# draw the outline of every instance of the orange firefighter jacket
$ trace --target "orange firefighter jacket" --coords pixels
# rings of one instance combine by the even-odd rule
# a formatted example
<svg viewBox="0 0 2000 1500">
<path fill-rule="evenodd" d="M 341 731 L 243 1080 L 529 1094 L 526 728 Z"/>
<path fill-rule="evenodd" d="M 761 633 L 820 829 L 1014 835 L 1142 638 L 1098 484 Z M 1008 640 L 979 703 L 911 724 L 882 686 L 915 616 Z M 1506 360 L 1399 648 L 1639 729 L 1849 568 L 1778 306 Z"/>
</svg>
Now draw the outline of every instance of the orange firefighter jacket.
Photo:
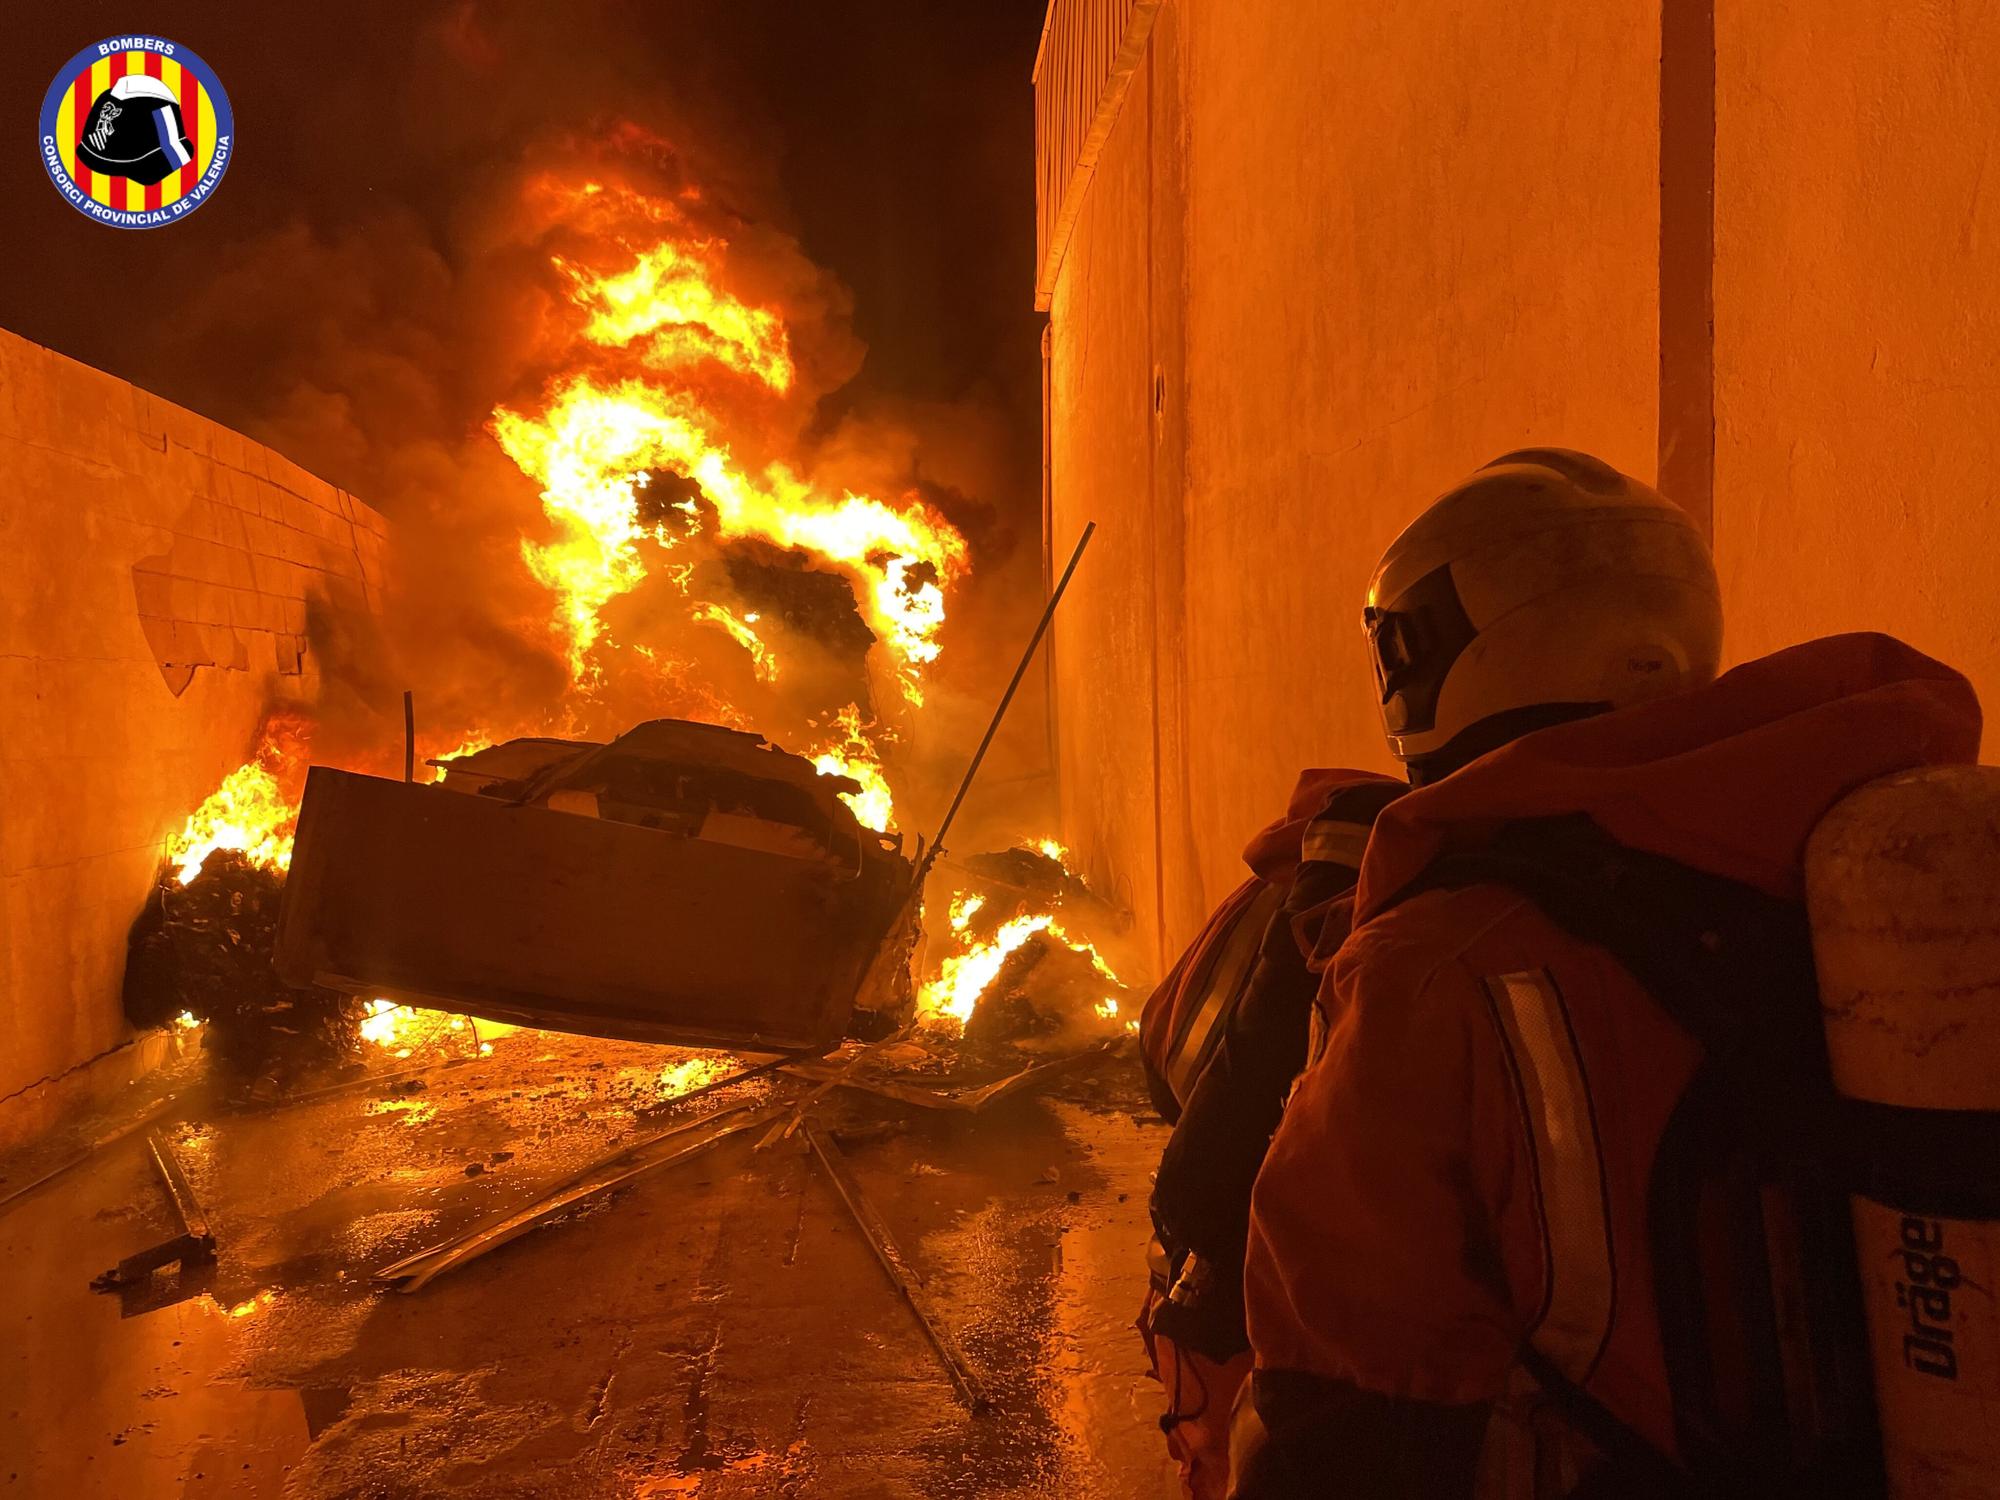
<svg viewBox="0 0 2000 1500">
<path fill-rule="evenodd" d="M 1648 1232 L 1648 1184 L 1667 1126 L 1701 1060 L 1701 1048 L 1605 949 L 1578 941 L 1517 891 L 1489 883 L 1398 898 L 1444 852 L 1477 849 L 1513 820 L 1584 813 L 1615 842 L 1782 898 L 1800 895 L 1803 848 L 1815 821 L 1850 789 L 1900 768 L 1975 759 L 1981 722 L 1972 689 L 1959 674 L 1882 635 L 1824 638 L 1741 666 L 1698 691 L 1533 733 L 1392 804 L 1374 825 L 1356 893 L 1353 933 L 1326 966 L 1318 998 L 1326 1041 L 1296 1085 L 1255 1186 L 1245 1280 L 1247 1321 L 1260 1384 L 1268 1372 L 1314 1377 L 1379 1398 L 1463 1406 L 1501 1402 L 1530 1351 L 1667 1456 L 1685 1440 L 1664 1366 Z M 1342 1495 L 1340 1454 L 1320 1455 L 1327 1495 Z"/>
</svg>

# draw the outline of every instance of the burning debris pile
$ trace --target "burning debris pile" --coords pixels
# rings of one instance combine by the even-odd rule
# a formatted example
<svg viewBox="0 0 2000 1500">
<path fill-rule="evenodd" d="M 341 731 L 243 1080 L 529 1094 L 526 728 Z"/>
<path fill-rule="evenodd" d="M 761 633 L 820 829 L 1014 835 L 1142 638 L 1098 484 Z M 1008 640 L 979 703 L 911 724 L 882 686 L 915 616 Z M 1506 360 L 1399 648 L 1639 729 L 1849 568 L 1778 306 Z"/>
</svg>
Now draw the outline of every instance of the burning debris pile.
<svg viewBox="0 0 2000 1500">
<path fill-rule="evenodd" d="M 237 773 L 192 817 L 162 865 L 159 888 L 133 933 L 126 1002 L 135 1024 L 157 1025 L 184 1014 L 210 1024 L 209 1048 L 233 1079 L 281 1086 L 373 1043 L 407 1057 L 413 1032 L 464 1031 L 463 1014 L 597 1035 L 768 1051 L 823 1052 L 846 1036 L 924 1035 L 966 1053 L 1075 1051 L 1119 1030 L 1124 987 L 1096 946 L 1070 930 L 1079 922 L 1100 928 L 1114 917 L 1066 867 L 1052 841 L 966 860 L 914 980 L 911 958 L 924 911 L 899 836 L 874 832 L 850 806 L 865 789 L 827 759 L 790 756 L 752 734 L 679 721 L 652 721 L 605 745 L 545 738 L 510 741 L 443 762 L 433 786 L 314 769 L 301 811 L 276 791 L 284 769 L 273 752 Z"/>
<path fill-rule="evenodd" d="M 1047 840 L 969 859 L 960 868 L 962 880 L 945 907 L 942 928 L 932 924 L 930 977 L 919 988 L 918 1013 L 936 1028 L 957 1028 L 970 1042 L 1007 1043 L 1035 1050 L 1074 1044 L 1078 1039 L 1116 1027 L 1131 998 L 1125 984 L 1093 943 L 1071 929 L 1116 930 L 1118 916 L 1067 868 L 1062 846 Z"/>
<path fill-rule="evenodd" d="M 361 1003 L 330 989 L 286 985 L 270 963 L 296 820 L 296 791 L 278 783 L 303 746 L 303 726 L 287 717 L 270 723 L 260 755 L 228 776 L 170 843 L 144 910 L 132 929 L 124 987 L 125 1010 L 135 1026 L 205 1023 L 206 1048 L 228 1077 L 238 1083 L 300 1076 L 353 1057 L 360 1041 Z"/>
<path fill-rule="evenodd" d="M 609 737 L 619 726 L 663 713 L 769 732 L 829 759 L 864 786 L 853 798 L 870 827 L 890 826 L 882 751 L 905 735 L 941 649 L 948 600 L 972 568 L 969 541 L 915 485 L 895 494 L 871 493 L 882 464 L 834 473 L 811 437 L 818 399 L 839 382 L 826 349 L 846 336 L 828 326 L 818 271 L 741 242 L 767 239 L 714 205 L 666 143 L 628 129 L 578 175 L 544 170 L 519 185 L 519 215 L 545 246 L 552 274 L 548 349 L 533 400 L 514 395 L 492 410 L 485 436 L 539 492 L 540 521 L 521 520 L 518 563 L 548 601 L 540 626 L 509 622 L 559 658 L 568 689 L 535 723 L 467 723 L 457 728 Z M 774 278 L 802 303 L 803 327 L 774 298 Z M 462 693 L 441 695 L 447 716 L 465 717 Z"/>
<path fill-rule="evenodd" d="M 132 933 L 125 982 L 125 1011 L 136 1026 L 162 1026 L 181 1020 L 206 1024 L 205 1048 L 232 1081 L 241 1082 L 298 1077 L 352 1059 L 360 1045 L 364 1003 L 332 989 L 284 984 L 271 964 L 284 878 L 279 869 L 237 849 L 210 849 L 188 880 L 176 868 L 165 871 Z"/>
<path fill-rule="evenodd" d="M 380 465 L 397 521 L 383 616 L 314 615 L 320 697 L 311 717 L 275 720 L 253 760 L 228 777 L 172 843 L 157 895 L 135 935 L 129 1008 L 142 1025 L 187 1011 L 211 1023 L 216 1054 L 255 1074 L 282 1070 L 274 1037 L 292 1036 L 300 1066 L 380 1039 L 381 1017 L 446 1010 L 682 1044 L 823 1051 L 847 1032 L 881 1036 L 914 1026 L 965 1044 L 1055 1049 L 1122 1028 L 1123 987 L 1092 935 L 1118 928 L 1046 845 L 959 864 L 956 895 L 921 888 L 937 850 L 903 850 L 908 813 L 963 756 L 937 728 L 935 674 L 975 551 L 898 438 L 827 417 L 820 404 L 860 367 L 840 290 L 787 240 L 709 193 L 669 142 L 624 125 L 586 144 L 536 154 L 507 189 L 507 234 L 480 247 L 538 310 L 478 431 L 426 439 L 422 462 Z M 305 860 L 281 902 L 307 780 L 306 737 L 324 761 L 313 781 L 345 810 L 321 820 L 318 844 L 332 847 L 342 818 L 372 829 L 331 875 Z M 458 798 L 393 781 L 394 701 L 411 682 L 425 708 L 425 735 L 406 746 Z M 788 1030 L 769 997 L 818 996 L 822 1011 Z M 648 1017 L 669 980 L 682 984 L 671 1036 Z M 699 767 L 639 738 L 698 740 L 709 736 Z M 927 922 L 930 938 L 913 974 L 900 945 Z M 300 942 L 278 939 L 280 979 L 269 962 L 279 906 Z M 502 658 L 519 671 L 467 671 Z"/>
</svg>

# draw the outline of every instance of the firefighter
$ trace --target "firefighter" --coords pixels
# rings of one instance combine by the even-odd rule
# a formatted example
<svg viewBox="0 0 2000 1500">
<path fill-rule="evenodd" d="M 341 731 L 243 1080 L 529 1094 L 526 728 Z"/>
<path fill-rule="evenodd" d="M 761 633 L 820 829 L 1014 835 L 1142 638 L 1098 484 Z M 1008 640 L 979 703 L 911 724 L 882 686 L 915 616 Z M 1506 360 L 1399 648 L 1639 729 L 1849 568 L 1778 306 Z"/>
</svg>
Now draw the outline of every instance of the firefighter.
<svg viewBox="0 0 2000 1500">
<path fill-rule="evenodd" d="M 1191 1500 L 1222 1500 L 1226 1490 L 1228 1429 L 1233 1402 L 1251 1367 L 1240 1286 L 1252 1187 L 1288 1090 L 1307 1057 L 1317 979 L 1315 969 L 1347 934 L 1347 911 L 1369 827 L 1382 807 L 1405 789 L 1400 782 L 1364 771 L 1309 770 L 1300 776 L 1286 813 L 1253 839 L 1243 856 L 1253 875 L 1224 901 L 1148 1001 L 1141 1018 L 1141 1049 L 1154 1101 L 1174 1129 L 1162 1156 L 1150 1205 L 1156 1233 L 1149 1250 L 1149 1289 L 1138 1323 L 1154 1372 L 1169 1397 L 1161 1424 Z"/>
<path fill-rule="evenodd" d="M 1414 787 L 1375 821 L 1354 897 L 1351 934 L 1327 967 L 1317 1001 L 1326 1030 L 1287 1104 L 1255 1186 L 1243 1290 L 1256 1367 L 1231 1432 L 1235 1497 L 1833 1495 L 1881 1492 L 1853 1260 L 1801 892 L 1801 853 L 1816 820 L 1847 792 L 1888 772 L 1975 759 L 1980 709 L 1962 676 L 1885 635 L 1836 635 L 1717 674 L 1722 626 L 1717 579 L 1703 539 L 1681 511 L 1646 486 L 1581 453 L 1547 449 L 1506 454 L 1439 499 L 1393 542 L 1374 574 L 1363 613 L 1387 742 Z"/>
</svg>

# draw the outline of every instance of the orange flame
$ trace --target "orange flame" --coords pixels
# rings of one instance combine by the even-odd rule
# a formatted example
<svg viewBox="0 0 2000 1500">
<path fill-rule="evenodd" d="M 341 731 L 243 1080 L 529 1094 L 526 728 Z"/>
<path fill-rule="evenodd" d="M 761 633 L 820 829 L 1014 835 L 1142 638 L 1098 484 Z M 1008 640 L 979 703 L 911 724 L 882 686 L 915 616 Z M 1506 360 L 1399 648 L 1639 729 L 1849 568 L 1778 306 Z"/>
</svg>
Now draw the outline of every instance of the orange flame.
<svg viewBox="0 0 2000 1500">
<path fill-rule="evenodd" d="M 974 919 L 986 904 L 986 897 L 961 891 L 952 897 L 948 911 L 948 926 L 955 949 L 942 958 L 937 973 L 919 987 L 916 1011 L 920 1020 L 963 1028 L 1000 973 L 1008 958 L 1038 934 L 1044 934 L 1085 958 L 1098 978 L 1121 993 L 1125 985 L 1091 942 L 1070 935 L 1054 912 L 1022 912 L 1001 923 L 990 938 L 977 938 L 970 931 Z M 1093 1006 L 1099 1019 L 1117 1020 L 1120 1008 L 1118 995 L 1108 993 Z"/>
<path fill-rule="evenodd" d="M 969 568 L 966 541 L 940 514 L 913 494 L 895 502 L 815 485 L 781 462 L 756 467 L 739 459 L 723 419 L 694 386 L 699 370 L 782 395 L 796 380 L 788 329 L 779 311 L 747 302 L 726 285 L 725 241 L 696 234 L 674 202 L 592 182 L 576 187 L 544 182 L 541 190 L 565 214 L 622 247 L 629 260 L 608 269 L 557 257 L 584 344 L 622 353 L 617 376 L 603 371 L 606 356 L 592 353 L 547 387 L 539 412 L 497 408 L 489 428 L 509 458 L 538 484 L 554 538 L 522 541 L 530 573 L 557 597 L 554 623 L 565 644 L 573 680 L 586 687 L 601 680 L 605 606 L 644 583 L 650 566 L 641 542 L 670 549 L 700 534 L 719 542 L 753 540 L 800 551 L 846 575 L 905 701 L 922 704 L 922 670 L 937 658 L 948 595 Z M 703 497 L 672 502 L 679 515 L 652 524 L 641 518 L 640 493 L 657 471 L 691 480 Z M 764 682 L 775 676 L 775 659 L 757 653 L 719 604 L 689 601 L 695 619 L 722 625 L 752 653 Z M 668 578 L 685 594 L 690 569 L 667 567 Z"/>
<path fill-rule="evenodd" d="M 643 339 L 642 357 L 648 365 L 671 369 L 705 358 L 715 360 L 780 392 L 788 390 L 794 377 L 787 331 L 778 317 L 767 309 L 750 307 L 714 285 L 718 241 L 662 242 L 640 253 L 632 269 L 600 278 L 558 257 L 555 263 L 570 281 L 572 301 L 592 315 L 583 332 L 595 344 L 623 348 Z"/>
<path fill-rule="evenodd" d="M 379 997 L 369 1000 L 357 1029 L 362 1041 L 389 1052 L 396 1059 L 407 1059 L 420 1050 L 458 1050 L 462 1045 L 476 1043 L 478 1055 L 491 1055 L 494 1041 L 519 1029 L 509 1024 L 482 1020 L 475 1023 L 460 1015 L 399 1004 L 391 1000 Z"/>
<path fill-rule="evenodd" d="M 860 723 L 858 706 L 849 703 L 836 718 L 837 737 L 811 755 L 816 770 L 822 775 L 846 776 L 860 784 L 860 792 L 838 794 L 863 826 L 884 833 L 893 826 L 893 795 L 881 767 L 879 755 Z"/>
<path fill-rule="evenodd" d="M 483 731 L 468 736 L 453 749 L 428 758 L 435 762 L 446 762 L 470 755 L 492 746 L 496 742 Z M 449 766 L 438 764 L 431 767 L 434 773 L 429 779 L 431 784 L 441 783 L 449 772 Z"/>
<path fill-rule="evenodd" d="M 721 604 L 700 604 L 694 610 L 695 619 L 719 625 L 751 655 L 757 680 L 764 682 L 776 681 L 778 667 L 776 655 L 762 640 L 753 628 L 760 616 L 753 612 L 738 616 Z"/>
<path fill-rule="evenodd" d="M 254 865 L 286 872 L 291 862 L 299 792 L 303 769 L 294 725 L 274 724 L 253 759 L 231 773 L 186 821 L 180 833 L 168 841 L 165 855 L 176 867 L 177 880 L 185 886 L 197 877 L 208 855 L 218 849 L 239 850 Z"/>
<path fill-rule="evenodd" d="M 636 544 L 647 535 L 637 514 L 637 490 L 650 470 L 669 470 L 694 479 L 713 508 L 717 535 L 723 540 L 756 539 L 803 552 L 840 569 L 861 586 L 862 613 L 889 652 L 906 698 L 921 704 L 920 668 L 937 658 L 947 589 L 965 574 L 969 556 L 964 538 L 930 507 L 914 497 L 901 507 L 849 493 L 836 500 L 816 491 L 783 464 L 772 464 L 759 479 L 743 472 L 690 396 L 632 378 L 608 384 L 580 374 L 560 386 L 540 418 L 497 410 L 491 428 L 507 455 L 542 487 L 543 508 L 562 534 L 554 543 L 523 542 L 523 554 L 535 578 L 558 595 L 558 624 L 569 637 L 572 671 L 580 682 L 599 675 L 591 657 L 603 634 L 600 611 L 613 599 L 636 588 L 648 574 Z M 660 527 L 651 538 L 670 546 L 677 538 Z"/>
<path fill-rule="evenodd" d="M 920 988 L 917 1007 L 919 1018 L 956 1024 L 961 1028 L 970 1020 L 978 1002 L 996 978 L 1007 959 L 1037 933 L 1051 926 L 1052 918 L 1047 914 L 1017 916 L 1002 924 L 990 940 L 970 942 L 965 950 L 945 956 L 937 976 Z"/>
</svg>

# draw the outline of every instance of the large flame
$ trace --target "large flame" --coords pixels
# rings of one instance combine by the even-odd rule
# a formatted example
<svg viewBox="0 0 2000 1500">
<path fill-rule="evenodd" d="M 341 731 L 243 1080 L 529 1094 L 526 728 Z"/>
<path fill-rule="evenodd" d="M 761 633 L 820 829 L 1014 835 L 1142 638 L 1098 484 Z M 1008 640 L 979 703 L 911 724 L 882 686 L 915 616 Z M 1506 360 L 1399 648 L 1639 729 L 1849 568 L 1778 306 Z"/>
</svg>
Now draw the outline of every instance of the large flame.
<svg viewBox="0 0 2000 1500">
<path fill-rule="evenodd" d="M 717 242 L 663 242 L 641 252 L 630 271 L 600 277 L 559 258 L 556 263 L 570 282 L 572 300 L 592 315 L 583 332 L 594 344 L 623 348 L 641 340 L 644 362 L 669 370 L 703 359 L 713 359 L 778 391 L 788 390 L 794 377 L 787 331 L 777 316 L 767 309 L 750 307 L 715 286 Z"/>
<path fill-rule="evenodd" d="M 538 418 L 502 408 L 491 427 L 506 454 L 542 487 L 543 508 L 561 534 L 553 543 L 523 542 L 523 554 L 533 575 L 558 596 L 557 622 L 568 637 L 571 670 L 579 681 L 593 680 L 602 670 L 593 658 L 603 638 L 602 609 L 648 576 L 638 543 L 648 538 L 670 548 L 686 533 L 657 526 L 649 533 L 638 517 L 638 493 L 652 471 L 669 471 L 697 482 L 712 512 L 714 532 L 722 540 L 756 539 L 806 554 L 847 574 L 858 588 L 857 605 L 889 654 L 904 695 L 913 705 L 922 703 L 921 668 L 937 658 L 947 589 L 963 576 L 969 559 L 964 538 L 927 504 L 912 497 L 900 506 L 849 493 L 834 498 L 815 489 L 781 463 L 753 476 L 738 464 L 694 397 L 652 381 L 575 375 L 559 386 Z"/>
<path fill-rule="evenodd" d="M 240 851 L 254 866 L 285 871 L 290 867 L 304 765 L 295 725 L 274 722 L 254 757 L 229 775 L 186 821 L 180 833 L 168 841 L 165 853 L 182 885 L 195 880 L 209 854 L 219 849 Z"/>
<path fill-rule="evenodd" d="M 758 706 L 726 700 L 718 684 L 683 678 L 704 634 L 727 634 L 762 689 L 795 691 L 779 657 L 791 641 L 733 593 L 732 544 L 759 543 L 845 577 L 875 641 L 871 675 L 908 708 L 923 704 L 925 670 L 938 659 L 948 600 L 970 570 L 966 539 L 917 493 L 887 498 L 810 476 L 803 462 L 770 461 L 788 430 L 769 415 L 803 406 L 792 332 L 782 310 L 742 291 L 724 238 L 693 223 L 706 213 L 699 189 L 687 186 L 670 198 L 613 183 L 536 178 L 522 206 L 565 227 L 564 254 L 551 259 L 569 308 L 540 398 L 493 411 L 488 428 L 502 450 L 538 486 L 550 533 L 520 543 L 527 569 L 552 597 L 551 616 L 575 693 L 613 710 L 605 669 L 613 660 L 676 685 L 678 710 L 722 723 L 749 724 Z M 259 865 L 288 870 L 305 756 L 275 737 L 209 797 L 168 849 L 181 881 L 191 881 L 215 848 L 239 849 Z M 881 748 L 896 735 L 851 703 L 792 704 L 826 732 L 806 753 L 820 772 L 852 779 L 859 789 L 841 794 L 863 826 L 885 832 L 894 827 L 895 803 Z M 1010 953 L 1037 932 L 1061 933 L 1053 914 L 1015 917 L 984 945 L 970 940 L 924 992 L 929 1012 L 963 1021 Z M 676 639 L 613 640 L 605 610 L 658 574 L 663 595 L 693 629 Z M 361 1024 L 365 1041 L 401 1056 L 428 1045 L 424 1038 L 463 1031 L 466 1022 L 376 999 Z M 527 726 L 462 725 L 461 755 Z M 542 727 L 575 733 L 568 702 Z M 663 1092 L 684 1082 L 662 1076 Z"/>
<path fill-rule="evenodd" d="M 550 383 L 538 410 L 496 409 L 490 428 L 508 456 L 539 485 L 554 539 L 523 541 L 524 557 L 533 575 L 557 596 L 555 618 L 576 682 L 588 686 L 602 677 L 606 605 L 640 586 L 650 571 L 645 542 L 669 549 L 699 534 L 721 543 L 751 539 L 799 552 L 846 575 L 905 701 L 922 703 L 922 669 L 937 658 L 948 592 L 966 574 L 966 541 L 942 516 L 914 495 L 893 501 L 810 483 L 788 464 L 743 462 L 722 412 L 742 392 L 784 395 L 796 381 L 789 331 L 779 310 L 746 301 L 729 287 L 728 243 L 692 230 L 678 204 L 630 189 L 585 182 L 579 189 L 544 183 L 543 194 L 565 215 L 609 241 L 614 264 L 588 265 L 568 256 L 554 259 L 579 318 L 570 369 Z M 640 494 L 658 472 L 692 483 L 702 497 L 674 500 L 672 524 L 645 518 Z M 690 614 L 714 624 L 729 610 L 714 601 L 689 600 Z M 752 651 L 761 681 L 775 676 L 774 658 Z M 685 594 L 688 570 L 667 567 L 668 578 Z"/>
<path fill-rule="evenodd" d="M 918 1012 L 921 1017 L 956 1023 L 960 1028 L 970 1020 L 979 1000 L 993 982 L 1008 958 L 1035 935 L 1051 926 L 1052 917 L 1046 913 L 1017 916 L 1002 924 L 991 939 L 971 942 L 961 951 L 946 955 L 937 976 L 923 986 L 919 993 Z"/>
</svg>

